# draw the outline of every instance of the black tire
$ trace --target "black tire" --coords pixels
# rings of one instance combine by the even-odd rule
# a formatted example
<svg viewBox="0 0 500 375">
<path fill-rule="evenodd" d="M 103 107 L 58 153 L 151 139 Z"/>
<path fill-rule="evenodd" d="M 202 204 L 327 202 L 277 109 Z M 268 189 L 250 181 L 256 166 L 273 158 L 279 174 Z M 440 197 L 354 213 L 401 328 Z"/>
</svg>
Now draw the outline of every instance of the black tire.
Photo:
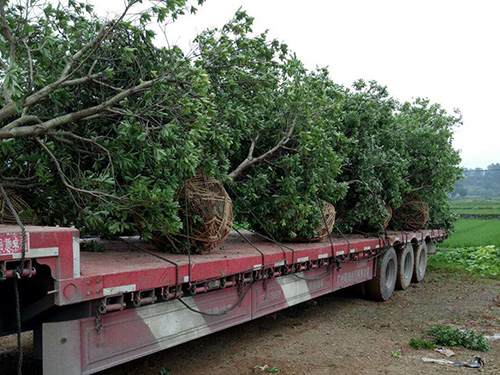
<svg viewBox="0 0 500 375">
<path fill-rule="evenodd" d="M 414 283 L 420 283 L 424 279 L 426 271 L 427 263 L 427 254 L 428 250 L 425 240 L 420 244 L 415 244 L 413 248 L 414 248 L 414 263 L 412 281 Z"/>
<path fill-rule="evenodd" d="M 371 280 L 367 282 L 367 290 L 370 297 L 375 300 L 381 301 L 385 301 L 389 299 L 394 291 L 397 275 L 397 258 L 395 249 L 391 248 L 383 254 L 382 257 L 377 260 L 377 265 L 376 276 Z"/>
<path fill-rule="evenodd" d="M 414 269 L 414 252 L 412 244 L 408 244 L 397 251 L 397 262 L 398 266 L 396 282 L 396 289 L 401 290 L 408 288 L 412 280 Z"/>
</svg>

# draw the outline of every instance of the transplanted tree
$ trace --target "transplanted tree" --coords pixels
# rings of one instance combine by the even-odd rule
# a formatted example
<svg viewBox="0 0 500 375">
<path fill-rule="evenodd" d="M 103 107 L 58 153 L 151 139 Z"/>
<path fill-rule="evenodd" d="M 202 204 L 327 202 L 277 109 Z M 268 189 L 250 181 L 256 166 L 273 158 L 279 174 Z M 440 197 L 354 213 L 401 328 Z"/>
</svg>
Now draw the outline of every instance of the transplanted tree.
<svg viewBox="0 0 500 375">
<path fill-rule="evenodd" d="M 239 220 L 276 239 L 313 238 L 322 223 L 321 199 L 339 205 L 344 232 L 360 226 L 378 229 L 387 204 L 397 208 L 403 193 L 419 191 L 434 208 L 433 225 L 446 224 L 450 214 L 439 211 L 457 173 L 457 155 L 451 147 L 451 128 L 458 120 L 424 101 L 399 107 L 382 86 L 357 81 L 352 92 L 333 84 L 325 68 L 309 72 L 284 44 L 252 32 L 252 18 L 240 10 L 224 28 L 205 31 L 198 38 L 194 57 L 188 57 L 177 47 L 160 48 L 153 44 L 154 33 L 146 26 L 153 20 L 162 23 L 175 19 L 187 9 L 185 0 L 153 1 L 128 0 L 122 13 L 113 19 L 100 19 L 88 5 L 69 0 L 66 6 L 43 1 L 11 2 L 0 0 L 0 69 L 3 76 L 0 103 L 0 182 L 20 194 L 47 224 L 75 225 L 86 233 L 121 234 L 140 229 L 144 238 L 183 231 L 183 214 L 176 195 L 184 181 L 199 172 L 225 180 L 233 197 Z M 348 185 L 350 194 L 342 201 Z M 402 113 L 394 120 L 397 109 Z"/>
<path fill-rule="evenodd" d="M 217 170 L 205 143 L 213 111 L 211 103 L 205 99 L 209 88 L 208 76 L 199 68 L 194 67 L 178 48 L 157 48 L 152 43 L 154 33 L 146 27 L 153 17 L 159 22 L 175 19 L 186 10 L 184 0 L 143 2 L 131 0 L 127 2 L 123 13 L 112 19 L 100 19 L 87 4 L 69 1 L 67 6 L 45 2 L 15 2 L 0 1 L 2 32 L 0 39 L 0 67 L 3 77 L 0 104 L 0 150 L 1 154 L 0 179 L 5 187 L 15 188 L 42 217 L 46 224 L 76 225 L 86 232 L 123 233 L 133 229 L 138 224 L 146 238 L 154 231 L 167 232 L 180 230 L 182 224 L 177 214 L 178 206 L 173 198 L 181 183 L 200 167 L 210 172 Z"/>
<path fill-rule="evenodd" d="M 429 205 L 430 215 L 427 226 L 431 228 L 439 228 L 452 229 L 454 218 L 448 200 L 449 195 L 452 191 L 458 178 L 462 175 L 462 170 L 459 166 L 461 159 L 458 151 L 453 148 L 453 130 L 463 122 L 458 110 L 454 114 L 450 114 L 438 104 L 431 104 L 428 99 L 417 98 L 413 103 L 407 102 L 400 106 L 396 121 L 401 124 L 406 131 L 406 157 L 408 161 L 408 172 L 405 178 L 407 185 L 405 194 L 411 196 L 417 196 Z"/>
<path fill-rule="evenodd" d="M 230 168 L 228 182 L 239 220 L 250 224 L 253 229 L 279 240 L 300 237 L 312 238 L 317 236 L 316 229 L 322 225 L 319 199 L 327 198 L 334 203 L 343 196 L 345 188 L 335 180 L 342 162 L 346 138 L 339 132 L 341 91 L 329 78 L 327 69 L 309 73 L 297 58 L 288 51 L 287 45 L 274 40 L 268 40 L 266 33 L 252 35 L 252 18 L 240 10 L 231 22 L 220 29 L 208 30 L 197 38 L 200 59 L 198 63 L 208 74 L 212 83 L 211 90 L 217 109 L 217 128 L 213 130 L 216 139 L 226 140 L 231 143 L 225 154 Z"/>
<path fill-rule="evenodd" d="M 349 189 L 345 198 L 339 205 L 339 226 L 342 231 L 350 232 L 354 229 L 375 232 L 385 230 L 382 225 L 388 214 L 388 209 L 398 207 L 402 202 L 402 191 L 405 186 L 404 178 L 408 166 L 407 161 L 403 156 L 405 151 L 405 134 L 407 130 L 394 121 L 394 115 L 398 105 L 397 101 L 389 96 L 387 88 L 373 81 L 369 82 L 358 80 L 353 85 L 352 89 L 346 89 L 343 111 L 343 131 L 354 144 L 349 149 L 349 158 L 347 163 L 342 166 L 342 174 L 339 179 L 349 185 Z"/>
</svg>

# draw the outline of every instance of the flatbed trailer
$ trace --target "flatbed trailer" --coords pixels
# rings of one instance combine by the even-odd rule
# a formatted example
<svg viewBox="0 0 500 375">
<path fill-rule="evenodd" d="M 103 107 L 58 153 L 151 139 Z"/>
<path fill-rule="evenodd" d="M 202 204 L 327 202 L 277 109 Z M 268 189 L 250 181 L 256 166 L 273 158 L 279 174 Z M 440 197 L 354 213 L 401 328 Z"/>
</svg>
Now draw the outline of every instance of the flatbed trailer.
<svg viewBox="0 0 500 375">
<path fill-rule="evenodd" d="M 19 276 L 15 272 L 22 259 L 22 232 L 18 226 L 0 225 L 0 335 L 16 333 L 16 314 L 13 284 L 17 281 L 21 303 L 22 330 L 34 330 L 34 358 L 41 360 L 44 375 L 76 375 L 89 374 L 243 323 L 334 291 L 358 284 L 366 285 L 372 296 L 380 300 L 388 299 L 396 286 L 405 289 L 411 280 L 419 282 L 425 273 L 427 255 L 447 234 L 440 230 L 424 230 L 416 232 L 389 232 L 382 237 L 359 235 L 345 235 L 314 243 L 276 243 L 245 231 L 234 231 L 220 248 L 207 255 L 183 255 L 160 252 L 137 238 L 122 238 L 118 240 L 100 242 L 103 252 L 80 252 L 79 231 L 73 228 L 26 226 L 24 269 Z"/>
</svg>

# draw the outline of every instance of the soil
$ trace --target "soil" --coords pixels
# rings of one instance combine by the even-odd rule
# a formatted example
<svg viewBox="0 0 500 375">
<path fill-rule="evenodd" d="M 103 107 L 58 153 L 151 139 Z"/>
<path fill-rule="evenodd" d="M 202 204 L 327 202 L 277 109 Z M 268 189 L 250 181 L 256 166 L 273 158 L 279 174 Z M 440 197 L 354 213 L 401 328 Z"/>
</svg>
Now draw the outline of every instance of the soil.
<svg viewBox="0 0 500 375">
<path fill-rule="evenodd" d="M 345 293 L 335 293 L 218 333 L 103 371 L 99 375 L 132 375 L 145 374 L 194 375 L 209 374 L 226 375 L 269 374 L 253 367 L 259 364 L 277 368 L 277 374 L 450 374 L 471 374 L 479 371 L 485 374 L 500 374 L 500 339 L 489 341 L 491 348 L 489 352 L 480 353 L 460 348 L 451 348 L 456 354 L 453 360 L 467 362 L 478 354 L 486 364 L 481 370 L 422 362 L 422 357 L 445 358 L 433 350 L 415 350 L 409 346 L 409 339 L 423 336 L 432 324 L 442 323 L 475 330 L 492 336 L 500 332 L 500 282 L 428 271 L 425 282 L 411 285 L 406 291 L 397 291 L 389 301 L 380 303 L 350 296 Z M 0 361 L 3 374 L 15 373 L 16 355 L 16 337 L 8 336 L 0 339 Z M 27 333 L 22 335 L 26 354 L 24 373 L 37 374 L 32 358 L 31 334 Z M 399 359 L 391 354 L 396 350 L 402 355 Z"/>
</svg>

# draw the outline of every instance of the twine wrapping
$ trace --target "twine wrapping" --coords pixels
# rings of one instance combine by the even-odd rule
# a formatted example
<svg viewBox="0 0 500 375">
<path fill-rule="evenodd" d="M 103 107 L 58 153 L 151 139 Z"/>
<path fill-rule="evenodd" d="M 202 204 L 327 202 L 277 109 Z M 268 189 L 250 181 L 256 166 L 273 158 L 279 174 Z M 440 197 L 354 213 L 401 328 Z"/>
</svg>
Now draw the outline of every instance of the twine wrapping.
<svg viewBox="0 0 500 375">
<path fill-rule="evenodd" d="M 317 236 L 310 238 L 303 236 L 298 236 L 289 240 L 296 242 L 314 242 L 321 241 L 329 237 L 327 236 L 332 233 L 335 222 L 336 215 L 336 211 L 334 206 L 330 203 L 322 200 L 321 203 L 322 207 L 321 208 L 322 213 L 321 218 L 322 225 L 316 229 Z"/>
<path fill-rule="evenodd" d="M 189 243 L 192 253 L 207 254 L 222 243 L 230 233 L 233 223 L 233 212 L 232 201 L 224 187 L 222 182 L 212 177 L 200 175 L 190 179 L 185 182 L 176 195 L 176 199 L 179 203 L 180 209 L 180 216 L 185 218 L 186 213 L 188 216 L 187 224 L 190 228 L 184 228 L 183 233 L 160 235 L 153 235 L 153 242 L 162 247 L 170 243 L 179 253 L 187 253 L 187 229 L 189 229 Z M 188 212 L 185 212 L 186 204 L 187 199 Z"/>
<path fill-rule="evenodd" d="M 386 204 L 385 208 L 387 212 L 387 214 L 382 224 L 383 229 L 385 230 L 389 224 L 391 220 L 393 215 L 393 211 L 391 207 L 387 205 Z"/>
<path fill-rule="evenodd" d="M 29 225 L 38 225 L 41 223 L 40 219 L 27 203 L 22 199 L 20 195 L 16 193 L 11 189 L 4 189 L 11 202 L 13 206 L 18 213 L 24 224 Z M 14 216 L 8 207 L 6 202 L 0 194 L 0 224 L 15 224 L 17 223 Z"/>
<path fill-rule="evenodd" d="M 422 229 L 425 225 L 429 217 L 429 207 L 421 198 L 413 197 L 403 199 L 402 206 L 394 210 L 392 220 L 395 229 L 402 230 L 409 230 L 414 231 Z"/>
</svg>

